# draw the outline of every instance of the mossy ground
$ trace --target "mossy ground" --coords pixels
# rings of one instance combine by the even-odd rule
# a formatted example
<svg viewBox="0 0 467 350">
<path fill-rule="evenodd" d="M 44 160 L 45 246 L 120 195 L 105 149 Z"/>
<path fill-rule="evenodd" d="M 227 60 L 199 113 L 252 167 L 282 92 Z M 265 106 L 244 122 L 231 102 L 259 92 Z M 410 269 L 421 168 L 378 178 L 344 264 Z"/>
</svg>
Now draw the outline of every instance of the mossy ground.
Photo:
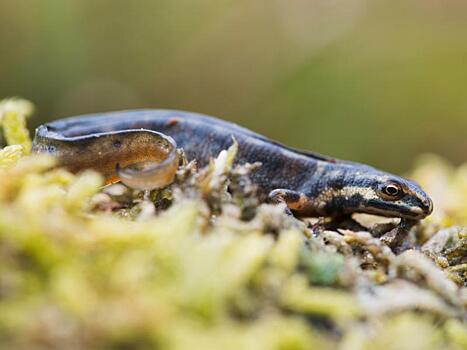
<svg viewBox="0 0 467 350">
<path fill-rule="evenodd" d="M 0 150 L 0 347 L 7 349 L 339 349 L 467 349 L 466 307 L 467 303 L 467 201 L 467 164 L 455 169 L 434 156 L 422 159 L 412 174 L 435 198 L 435 213 L 411 231 L 406 240 L 404 253 L 396 254 L 370 233 L 345 230 L 312 232 L 307 223 L 286 215 L 282 207 L 258 203 L 248 179 L 249 165 L 232 167 L 235 145 L 205 169 L 196 169 L 193 163 L 183 164 L 173 185 L 166 189 L 144 194 L 119 185 L 104 187 L 100 174 L 88 171 L 75 175 L 54 166 L 54 159 L 42 156 L 28 156 L 30 141 L 25 128 L 25 117 L 31 108 L 11 101 L 2 105 L 2 125 L 5 138 L 10 145 Z"/>
</svg>

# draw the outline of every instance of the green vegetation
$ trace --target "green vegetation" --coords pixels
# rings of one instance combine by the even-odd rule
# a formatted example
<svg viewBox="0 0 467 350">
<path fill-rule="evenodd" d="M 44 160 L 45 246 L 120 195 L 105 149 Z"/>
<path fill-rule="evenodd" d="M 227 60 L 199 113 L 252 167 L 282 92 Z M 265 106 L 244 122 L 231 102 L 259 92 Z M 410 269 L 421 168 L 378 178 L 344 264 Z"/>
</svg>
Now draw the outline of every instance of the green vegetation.
<svg viewBox="0 0 467 350">
<path fill-rule="evenodd" d="M 1 106 L 3 132 L 10 144 L 0 152 L 0 347 L 6 349 L 276 349 L 284 350 L 313 349 L 453 349 L 466 349 L 467 263 L 467 204 L 467 164 L 455 170 L 433 156 L 423 159 L 413 174 L 435 196 L 436 212 L 410 233 L 405 243 L 415 248 L 397 255 L 367 232 L 326 231 L 315 237 L 303 222 L 284 214 L 282 207 L 257 203 L 253 188 L 248 182 L 248 173 L 253 170 L 247 165 L 232 167 L 236 146 L 229 148 L 227 156 L 216 158 L 207 169 L 197 169 L 192 162 L 181 165 L 175 183 L 168 188 L 148 194 L 133 191 L 119 184 L 103 187 L 101 175 L 88 171 L 76 175 L 55 167 L 53 159 L 43 156 L 27 156 L 30 143 L 24 124 L 25 113 L 14 100 Z M 228 183 L 233 193 L 225 191 Z"/>
</svg>

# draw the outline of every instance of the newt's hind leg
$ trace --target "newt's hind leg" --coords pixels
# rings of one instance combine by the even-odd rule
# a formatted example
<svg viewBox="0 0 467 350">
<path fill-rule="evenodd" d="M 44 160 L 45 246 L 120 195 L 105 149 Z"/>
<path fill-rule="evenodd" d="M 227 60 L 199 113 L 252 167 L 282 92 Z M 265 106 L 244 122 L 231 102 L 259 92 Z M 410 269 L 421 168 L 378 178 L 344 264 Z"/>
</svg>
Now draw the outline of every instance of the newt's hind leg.
<svg viewBox="0 0 467 350">
<path fill-rule="evenodd" d="M 304 194 L 296 191 L 285 189 L 275 189 L 269 193 L 268 197 L 270 202 L 275 203 L 285 203 L 289 211 L 292 211 L 298 214 L 304 213 L 309 210 L 310 205 L 310 201 L 308 197 Z"/>
</svg>

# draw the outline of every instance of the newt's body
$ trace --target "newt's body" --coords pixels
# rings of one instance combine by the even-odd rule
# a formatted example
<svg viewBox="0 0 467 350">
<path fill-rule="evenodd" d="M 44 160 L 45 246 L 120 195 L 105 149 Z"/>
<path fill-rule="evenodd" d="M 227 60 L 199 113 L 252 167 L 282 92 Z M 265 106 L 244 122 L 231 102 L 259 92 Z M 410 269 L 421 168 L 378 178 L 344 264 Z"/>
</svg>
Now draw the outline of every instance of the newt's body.
<svg viewBox="0 0 467 350">
<path fill-rule="evenodd" d="M 263 198 L 284 201 L 296 214 L 311 216 L 340 216 L 357 212 L 414 220 L 420 220 L 432 212 L 432 201 L 419 186 L 413 182 L 362 164 L 338 160 L 309 152 L 292 149 L 239 126 L 219 119 L 189 112 L 166 110 L 134 110 L 95 115 L 88 115 L 58 120 L 37 128 L 33 150 L 37 152 L 48 152 L 57 156 L 60 163 L 76 171 L 90 166 L 110 176 L 117 163 L 126 165 L 147 160 L 155 161 L 163 159 L 155 142 L 166 143 L 163 155 L 170 149 L 170 143 L 159 134 L 143 130 L 152 130 L 172 137 L 176 142 L 177 146 L 184 149 L 188 159 L 196 159 L 200 165 L 205 165 L 213 157 L 231 145 L 233 137 L 237 140 L 239 147 L 236 163 L 261 162 L 262 166 L 251 175 Z"/>
</svg>

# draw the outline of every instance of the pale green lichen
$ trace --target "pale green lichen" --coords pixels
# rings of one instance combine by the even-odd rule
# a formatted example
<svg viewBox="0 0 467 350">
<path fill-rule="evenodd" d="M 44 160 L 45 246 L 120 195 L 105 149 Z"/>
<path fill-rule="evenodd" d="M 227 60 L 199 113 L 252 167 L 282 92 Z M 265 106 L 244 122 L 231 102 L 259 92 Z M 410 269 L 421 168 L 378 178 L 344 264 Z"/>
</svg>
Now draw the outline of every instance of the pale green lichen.
<svg viewBox="0 0 467 350">
<path fill-rule="evenodd" d="M 467 348 L 465 251 L 467 234 L 462 222 L 464 203 L 457 202 L 439 206 L 436 215 L 411 232 L 405 243 L 415 248 L 398 255 L 367 232 L 325 231 L 315 237 L 304 223 L 285 214 L 282 206 L 259 205 L 247 175 L 254 167 L 233 165 L 237 144 L 233 145 L 205 169 L 196 170 L 193 164 L 183 163 L 172 186 L 146 195 L 119 185 L 102 188 L 102 177 L 91 170 L 75 175 L 56 167 L 54 159 L 44 156 L 21 156 L 22 146 L 0 150 L 0 161 L 8 159 L 0 170 L 0 344 L 7 349 L 266 349 L 290 350 L 305 349 L 446 349 L 455 350 Z M 430 191 L 430 184 L 462 189 L 465 183 L 458 169 L 446 168 L 447 175 L 424 185 Z M 417 170 L 414 175 L 423 181 L 425 173 Z M 440 229 L 455 223 L 457 228 Z M 431 170 L 422 164 L 419 169 Z"/>
</svg>

